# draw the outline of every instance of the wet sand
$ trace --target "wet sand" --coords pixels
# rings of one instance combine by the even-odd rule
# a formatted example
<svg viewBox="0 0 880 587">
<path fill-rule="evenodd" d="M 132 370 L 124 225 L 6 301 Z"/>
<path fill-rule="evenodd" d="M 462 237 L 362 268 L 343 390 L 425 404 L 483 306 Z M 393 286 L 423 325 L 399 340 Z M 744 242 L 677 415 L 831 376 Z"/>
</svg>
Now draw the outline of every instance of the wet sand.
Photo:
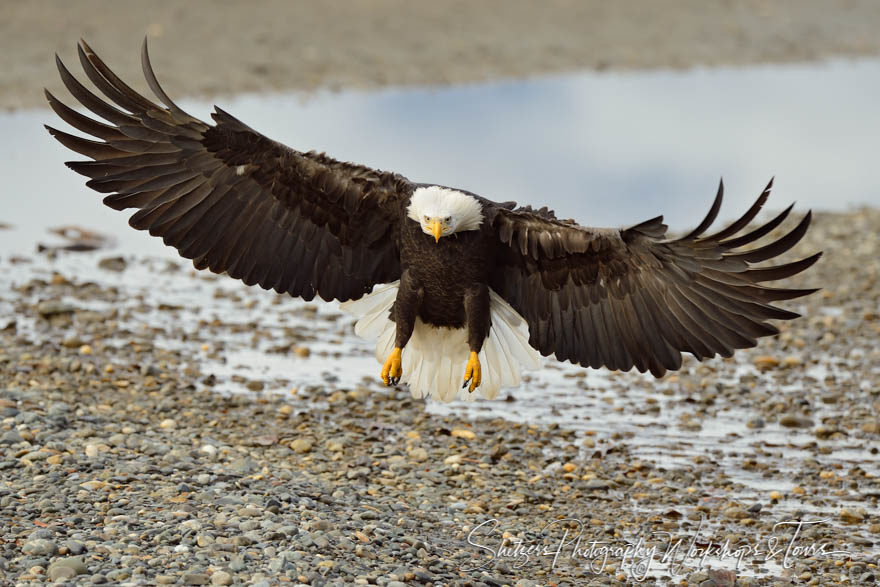
<svg viewBox="0 0 880 587">
<path fill-rule="evenodd" d="M 721 0 L 624 1 L 620 2 L 552 0 L 538 3 L 521 0 L 410 2 L 399 0 L 304 2 L 268 1 L 244 3 L 197 0 L 183 3 L 164 0 L 137 3 L 84 0 L 69 4 L 40 0 L 0 4 L 0 108 L 43 106 L 42 87 L 60 90 L 51 53 L 56 52 L 70 63 L 75 62 L 75 40 L 84 36 L 121 76 L 142 90 L 138 52 L 143 35 L 151 37 L 156 71 L 171 95 L 216 96 L 246 91 L 456 83 L 584 69 L 673 68 L 799 61 L 880 55 L 880 4 L 871 0 L 838 1 L 806 0 L 725 2 Z"/>
</svg>

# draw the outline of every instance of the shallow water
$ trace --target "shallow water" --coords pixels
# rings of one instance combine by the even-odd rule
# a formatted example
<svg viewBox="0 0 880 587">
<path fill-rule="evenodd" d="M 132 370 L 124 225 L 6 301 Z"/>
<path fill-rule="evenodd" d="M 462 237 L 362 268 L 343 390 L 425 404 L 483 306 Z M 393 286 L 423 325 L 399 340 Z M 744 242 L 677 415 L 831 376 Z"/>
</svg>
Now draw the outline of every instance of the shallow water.
<svg viewBox="0 0 880 587">
<path fill-rule="evenodd" d="M 314 95 L 243 96 L 223 102 L 223 107 L 273 138 L 299 148 L 325 150 L 336 157 L 401 172 L 414 179 L 462 187 L 499 201 L 512 200 L 556 208 L 558 215 L 594 225 L 629 225 L 663 212 L 672 229 L 684 229 L 699 222 L 712 200 L 718 177 L 723 174 L 728 190 L 721 218 L 729 219 L 744 211 L 773 174 L 779 178 L 768 208 L 779 209 L 797 199 L 799 209 L 841 210 L 860 205 L 880 205 L 880 192 L 875 179 L 876 137 L 880 136 L 880 61 L 679 72 L 587 73 L 441 89 L 424 88 Z M 0 114 L 0 221 L 13 227 L 0 230 L 0 312 L 5 318 L 13 308 L 11 287 L 36 277 L 48 279 L 52 272 L 129 290 L 136 318 L 125 325 L 134 332 L 149 325 L 169 328 L 153 340 L 157 346 L 193 352 L 203 375 L 214 375 L 218 392 L 250 393 L 238 376 L 263 382 L 267 393 L 368 386 L 374 390 L 379 367 L 371 344 L 353 337 L 350 318 L 339 313 L 334 304 L 306 304 L 195 271 L 157 240 L 126 227 L 125 216 L 100 205 L 100 196 L 83 187 L 83 179 L 61 165 L 71 155 L 44 132 L 41 123 L 60 124 L 48 110 Z M 667 469 L 691 466 L 697 455 L 712 459 L 747 489 L 726 496 L 733 499 L 751 492 L 787 491 L 796 484 L 787 468 L 812 455 L 813 434 L 770 425 L 755 431 L 746 427 L 756 414 L 742 403 L 711 405 L 699 415 L 700 430 L 687 426 L 697 407 L 692 395 L 674 380 L 588 370 L 550 360 L 520 388 L 498 400 L 427 405 L 433 414 L 464 413 L 471 417 L 496 417 L 572 428 L 600 443 L 582 451 L 607 450 L 606 439 L 627 438 L 641 457 Z M 38 243 L 60 243 L 46 229 L 71 223 L 112 236 L 117 245 L 94 253 L 62 253 L 55 259 L 32 255 Z M 727 363 L 716 362 L 715 385 L 735 386 L 745 377 L 753 389 L 784 393 L 772 376 L 760 372 L 740 354 Z M 870 382 L 844 358 L 806 364 L 795 387 L 823 382 L 829 375 L 857 390 Z M 861 468 L 880 476 L 876 458 L 846 440 L 828 441 L 822 465 Z M 173 332 L 199 329 L 210 320 L 220 321 L 215 348 L 191 349 Z M 774 454 L 782 474 L 768 479 L 743 465 L 757 450 Z M 97 269 L 97 261 L 112 254 L 139 259 L 120 274 Z M 19 316 L 19 331 L 33 337 L 43 336 L 39 318 Z M 184 100 L 182 106 L 197 116 L 208 117 L 209 104 Z M 307 358 L 271 349 L 296 343 L 311 349 Z M 819 404 L 811 414 L 817 423 L 834 417 L 834 407 Z M 163 270 L 170 259 L 184 270 Z M 180 310 L 159 310 L 159 304 L 179 306 Z M 302 340 L 292 341 L 290 332 L 304 333 Z M 830 504 L 826 514 L 847 502 Z M 880 380 L 880 369 L 867 376 Z M 789 511 L 783 502 L 775 512 Z"/>
<path fill-rule="evenodd" d="M 295 148 L 323 150 L 338 158 L 397 171 L 413 179 L 464 188 L 498 201 L 510 200 L 548 206 L 587 225 L 625 226 L 663 213 L 672 229 L 683 229 L 698 222 L 709 206 L 720 175 L 727 181 L 727 202 L 720 217 L 729 219 L 744 211 L 773 175 L 778 189 L 768 206 L 778 210 L 797 200 L 798 209 L 841 209 L 860 204 L 880 204 L 880 192 L 873 175 L 876 158 L 876 137 L 880 135 L 880 61 L 838 61 L 825 64 L 706 70 L 574 74 L 446 88 L 414 88 L 361 92 L 243 96 L 223 101 L 222 106 L 260 131 Z M 43 122 L 66 128 L 49 110 L 0 113 L 0 221 L 17 226 L 21 231 L 0 231 L 0 251 L 29 252 L 47 225 L 80 224 L 114 234 L 126 252 L 159 253 L 161 244 L 127 229 L 122 216 L 97 204 L 100 197 L 83 186 L 83 179 L 61 165 L 72 156 L 43 131 Z M 192 114 L 207 119 L 211 108 L 207 102 L 181 101 Z"/>
</svg>

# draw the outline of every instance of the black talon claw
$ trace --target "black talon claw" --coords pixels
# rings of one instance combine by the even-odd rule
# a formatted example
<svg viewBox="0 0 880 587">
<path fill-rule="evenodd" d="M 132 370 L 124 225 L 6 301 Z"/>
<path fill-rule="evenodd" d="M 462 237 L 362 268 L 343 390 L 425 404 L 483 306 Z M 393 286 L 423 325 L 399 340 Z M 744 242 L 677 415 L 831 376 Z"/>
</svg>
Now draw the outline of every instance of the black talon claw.
<svg viewBox="0 0 880 587">
<path fill-rule="evenodd" d="M 390 377 L 389 380 L 389 386 L 397 385 L 399 383 L 400 379 L 400 377 Z"/>
<path fill-rule="evenodd" d="M 471 380 L 471 378 L 469 378 L 464 381 L 464 382 L 461 389 L 463 389 L 467 388 L 469 383 Z"/>
</svg>

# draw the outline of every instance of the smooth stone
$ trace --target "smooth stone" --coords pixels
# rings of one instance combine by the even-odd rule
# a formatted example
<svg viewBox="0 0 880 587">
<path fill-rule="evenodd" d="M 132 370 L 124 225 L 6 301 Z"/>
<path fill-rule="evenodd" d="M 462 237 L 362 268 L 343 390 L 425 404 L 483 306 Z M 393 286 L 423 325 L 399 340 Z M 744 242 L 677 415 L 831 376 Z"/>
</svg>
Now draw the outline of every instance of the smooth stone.
<svg viewBox="0 0 880 587">
<path fill-rule="evenodd" d="M 51 575 L 54 569 L 69 569 L 73 571 L 75 575 L 81 575 L 87 573 L 87 568 L 82 558 L 80 557 L 70 557 L 57 560 L 50 565 L 48 569 L 49 574 Z"/>
<path fill-rule="evenodd" d="M 235 572 L 239 572 L 246 569 L 246 563 L 243 555 L 238 555 L 233 557 L 229 564 L 229 569 Z"/>
<path fill-rule="evenodd" d="M 57 551 L 57 545 L 52 541 L 44 539 L 28 540 L 22 546 L 22 551 L 24 554 L 37 555 L 54 555 Z"/>
<path fill-rule="evenodd" d="M 203 573 L 187 573 L 182 576 L 182 579 L 185 585 L 206 585 L 210 583 L 210 578 L 207 574 Z"/>
<path fill-rule="evenodd" d="M 212 575 L 211 580 L 212 585 L 221 586 L 227 586 L 233 584 L 233 576 L 229 573 L 225 571 L 217 571 Z"/>
</svg>

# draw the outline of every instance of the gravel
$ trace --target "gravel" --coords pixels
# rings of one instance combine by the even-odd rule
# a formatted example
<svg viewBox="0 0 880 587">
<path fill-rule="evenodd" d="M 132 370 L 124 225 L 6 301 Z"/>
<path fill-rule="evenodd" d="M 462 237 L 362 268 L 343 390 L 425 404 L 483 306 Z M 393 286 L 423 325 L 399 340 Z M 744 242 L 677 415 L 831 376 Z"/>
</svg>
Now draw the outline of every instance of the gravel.
<svg viewBox="0 0 880 587">
<path fill-rule="evenodd" d="M 750 556 L 734 574 L 738 585 L 775 585 L 780 580 L 817 584 L 872 582 L 878 562 L 880 359 L 875 343 L 880 332 L 880 210 L 817 215 L 799 253 L 825 249 L 825 259 L 793 285 L 821 284 L 826 288 L 797 305 L 805 317 L 783 326 L 780 336 L 729 361 L 687 362 L 683 370 L 657 383 L 629 374 L 610 376 L 608 389 L 593 389 L 572 370 L 558 378 L 560 394 L 593 396 L 596 408 L 573 415 L 562 408 L 558 421 L 514 421 L 497 417 L 490 410 L 431 413 L 403 389 L 385 390 L 373 379 L 341 388 L 332 381 L 293 393 L 273 380 L 263 391 L 232 393 L 254 379 L 241 369 L 242 382 L 210 370 L 227 353 L 259 336 L 262 325 L 187 320 L 196 308 L 161 308 L 133 284 L 106 281 L 115 269 L 89 274 L 61 274 L 41 256 L 14 268 L 11 287 L 0 298 L 17 315 L 16 325 L 0 332 L 0 580 L 7 583 L 65 581 L 70 584 L 309 585 L 623 585 L 633 577 L 618 559 L 594 572 L 567 549 L 554 567 L 551 556 L 487 558 L 503 536 L 547 549 L 558 543 L 563 530 L 611 543 L 642 538 L 657 545 L 661 532 L 741 543 L 793 535 L 790 527 L 774 527 L 783 520 L 828 520 L 802 529 L 800 543 L 826 543 L 853 556 L 793 556 L 787 568 L 780 555 L 768 562 Z M 653 569 L 660 582 L 731 585 L 729 571 L 690 560 L 671 578 L 669 569 Z M 299 307 L 288 310 L 273 295 L 229 284 L 238 299 L 218 298 L 215 303 L 244 308 L 257 298 L 256 312 L 304 315 Z M 313 318 L 314 327 L 339 336 L 338 349 L 354 348 L 349 323 Z M 290 369 L 307 368 L 319 353 L 304 358 L 289 350 Z M 313 346 L 315 331 L 298 333 L 299 345 Z M 127 273 L 151 263 L 128 259 Z M 200 279 L 180 273 L 181 284 Z"/>
</svg>

